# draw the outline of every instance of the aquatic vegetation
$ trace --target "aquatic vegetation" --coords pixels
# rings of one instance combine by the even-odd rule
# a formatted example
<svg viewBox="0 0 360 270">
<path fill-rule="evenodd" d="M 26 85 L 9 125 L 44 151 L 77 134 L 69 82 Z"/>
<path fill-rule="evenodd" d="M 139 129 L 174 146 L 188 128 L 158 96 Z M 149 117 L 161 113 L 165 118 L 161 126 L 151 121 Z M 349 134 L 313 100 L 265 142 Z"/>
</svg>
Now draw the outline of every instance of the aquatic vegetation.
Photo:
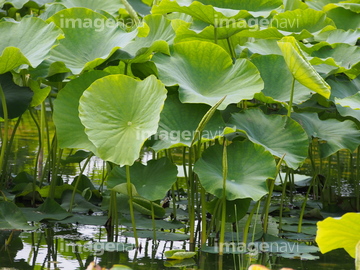
<svg viewBox="0 0 360 270">
<path fill-rule="evenodd" d="M 327 210 L 340 200 L 334 193 L 332 179 L 335 173 L 337 189 L 341 187 L 343 166 L 339 153 L 348 153 L 349 178 L 354 191 L 354 203 L 348 203 L 356 211 L 360 211 L 360 134 L 359 93 L 360 87 L 359 2 L 314 0 L 310 2 L 270 0 L 240 1 L 216 1 L 210 0 L 188 1 L 114 1 L 24 1 L 0 1 L 0 31 L 6 38 L 0 39 L 0 115 L 2 119 L 0 162 L 0 230 L 31 230 L 41 222 L 93 224 L 106 227 L 108 243 L 119 242 L 119 236 L 134 237 L 136 250 L 142 249 L 138 238 L 150 238 L 154 240 L 188 241 L 190 251 L 169 257 L 189 259 L 195 250 L 222 254 L 235 253 L 234 249 L 224 250 L 229 243 L 279 242 L 283 238 L 287 240 L 314 238 L 314 226 L 307 226 L 311 218 L 322 218 L 325 214 L 319 210 Z M 38 146 L 32 153 L 36 160 L 28 172 L 11 171 L 9 161 L 22 117 L 29 113 L 38 135 Z M 93 159 L 103 160 L 101 177 L 94 180 L 85 172 Z M 289 257 L 314 258 L 315 247 L 307 249 L 303 252 L 285 252 Z M 295 175 L 305 171 L 310 179 L 301 188 L 295 184 Z M 64 180 L 63 169 L 70 164 L 78 167 L 71 180 Z M 320 232 L 316 240 L 327 242 Z M 183 260 L 178 266 L 194 263 Z M 348 253 L 354 247 L 346 246 Z"/>
</svg>

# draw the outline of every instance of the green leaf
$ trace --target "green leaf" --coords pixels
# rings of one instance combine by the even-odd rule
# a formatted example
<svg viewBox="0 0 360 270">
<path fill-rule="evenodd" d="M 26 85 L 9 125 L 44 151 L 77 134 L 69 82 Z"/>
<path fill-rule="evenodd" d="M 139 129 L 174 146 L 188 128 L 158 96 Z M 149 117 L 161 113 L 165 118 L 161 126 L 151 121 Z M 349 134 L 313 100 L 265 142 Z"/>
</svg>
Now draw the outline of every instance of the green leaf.
<svg viewBox="0 0 360 270">
<path fill-rule="evenodd" d="M 167 250 L 169 251 L 165 251 L 164 254 L 167 259 L 181 260 L 190 258 L 194 257 L 197 253 L 195 252 L 191 252 L 184 250 Z"/>
<path fill-rule="evenodd" d="M 27 214 L 27 218 L 32 221 L 51 220 L 62 220 L 68 217 L 72 216 L 72 214 L 68 212 L 57 203 L 54 199 L 48 198 L 47 198 L 43 204 L 39 207 L 35 209 L 28 209 L 25 213 Z"/>
<path fill-rule="evenodd" d="M 236 222 L 243 218 L 246 215 L 250 205 L 251 201 L 251 199 L 247 198 L 243 199 L 238 199 L 231 201 L 226 200 L 226 222 Z M 221 220 L 222 218 L 221 207 L 219 207 L 221 205 L 222 199 L 216 198 L 206 204 L 206 208 L 216 219 Z M 217 205 L 218 206 L 217 211 L 216 210 Z"/>
<path fill-rule="evenodd" d="M 163 218 L 165 214 L 165 209 L 163 208 L 158 204 L 139 196 L 133 196 L 132 201 L 135 210 L 136 210 L 145 215 L 152 216 L 153 213 L 156 218 Z"/>
<path fill-rule="evenodd" d="M 336 44 L 332 46 L 334 47 L 325 46 L 318 50 L 312 53 L 312 56 L 317 57 L 324 59 L 332 58 L 340 66 L 346 69 L 345 73 L 349 78 L 354 79 L 360 74 L 360 46 L 354 46 L 346 44 Z"/>
<path fill-rule="evenodd" d="M 96 148 L 88 138 L 84 130 L 85 129 L 84 125 L 80 121 L 78 108 L 80 98 L 85 90 L 95 81 L 108 75 L 108 73 L 101 71 L 92 71 L 83 74 L 77 78 L 70 81 L 59 93 L 54 103 L 54 108 L 53 119 L 56 127 L 58 140 L 60 148 L 83 148 L 95 152 Z"/>
<path fill-rule="evenodd" d="M 292 118 L 302 125 L 304 129 L 308 135 L 310 142 L 314 136 L 315 137 L 320 139 L 319 145 L 321 158 L 327 157 L 333 154 L 342 149 L 347 149 L 353 152 L 357 147 L 360 143 L 360 134 L 358 129 L 353 121 L 347 120 L 341 122 L 335 119 L 320 120 L 316 113 L 293 113 Z"/>
<path fill-rule="evenodd" d="M 328 43 L 328 44 L 341 43 L 345 43 L 354 46 L 359 38 L 360 34 L 360 29 L 354 30 L 350 30 L 346 31 L 342 29 L 336 29 L 319 33 L 314 35 L 314 39 L 319 42 L 324 41 Z"/>
<path fill-rule="evenodd" d="M 341 99 L 335 98 L 335 103 L 340 105 L 343 107 L 348 107 L 354 110 L 360 110 L 360 94 L 359 92 L 354 95 Z"/>
<path fill-rule="evenodd" d="M 33 107 L 35 107 L 39 105 L 43 102 L 44 102 L 46 98 L 47 98 L 51 91 L 51 87 L 49 86 L 42 88 L 40 87 L 40 83 L 37 81 L 31 80 L 30 78 L 29 82 L 29 86 L 34 93 L 30 106 Z"/>
<path fill-rule="evenodd" d="M 152 14 L 164 14 L 172 12 L 177 12 L 184 13 L 190 15 L 194 18 L 213 25 L 217 24 L 220 20 L 235 20 L 242 19 L 246 18 L 250 16 L 249 12 L 244 10 L 224 9 L 219 9 L 214 7 L 210 5 L 205 5 L 197 1 L 194 1 L 188 5 L 186 4 L 190 2 L 180 4 L 176 1 L 166 0 L 162 0 L 159 5 L 152 8 Z"/>
<path fill-rule="evenodd" d="M 137 162 L 132 166 L 130 168 L 130 176 L 131 182 L 135 187 L 138 194 L 143 197 L 151 201 L 163 199 L 166 195 L 166 193 L 177 180 L 177 167 L 167 158 L 160 158 L 162 159 L 148 161 L 146 166 L 138 162 Z M 111 172 L 107 180 L 108 188 L 112 188 L 116 185 L 123 183 L 126 183 L 126 173 L 124 167 L 115 167 Z"/>
<path fill-rule="evenodd" d="M 290 37 L 285 37 L 278 41 L 278 44 L 283 54 L 286 63 L 295 79 L 305 86 L 314 91 L 327 98 L 331 97 L 330 96 L 330 87 L 324 80 L 316 71 L 312 65 L 308 61 L 303 54 L 301 50 L 294 37 L 288 36 Z"/>
<path fill-rule="evenodd" d="M 287 11 L 283 13 L 280 13 L 274 16 L 270 26 L 276 27 L 278 30 L 293 33 L 298 33 L 299 35 L 298 39 L 301 39 L 311 37 L 312 35 L 311 33 L 317 32 L 330 25 L 335 29 L 335 24 L 331 19 L 327 18 L 325 13 L 321 11 L 317 11 L 312 9 L 298 9 L 291 11 Z"/>
<path fill-rule="evenodd" d="M 156 54 L 153 58 L 159 72 L 159 78 L 163 81 L 165 85 L 169 86 L 179 84 L 179 89 L 180 101 L 184 103 L 204 103 L 213 106 L 224 96 L 228 96 L 219 107 L 220 110 L 232 103 L 236 103 L 244 99 L 249 99 L 253 98 L 254 94 L 263 89 L 263 82 L 256 67 L 246 59 L 237 59 L 234 65 L 231 58 L 227 52 L 219 46 L 210 42 L 196 41 L 188 41 L 175 44 L 171 56 L 160 54 Z"/>
<path fill-rule="evenodd" d="M 62 165 L 64 165 L 72 163 L 79 163 L 88 158 L 91 154 L 90 152 L 87 152 L 83 150 L 78 150 L 75 154 L 69 155 L 66 159 L 62 159 L 61 162 Z"/>
<path fill-rule="evenodd" d="M 105 16 L 101 14 L 85 8 L 70 8 L 58 12 L 47 20 L 47 22 L 52 22 L 62 29 L 65 35 L 65 39 L 61 40 L 59 45 L 51 51 L 51 60 L 55 62 L 57 61 L 65 63 L 66 67 L 70 69 L 74 74 L 78 74 L 83 71 L 92 69 L 104 62 L 118 49 L 127 45 L 136 35 L 137 31 L 127 33 L 119 27 L 115 18 Z"/>
<path fill-rule="evenodd" d="M 346 8 L 346 6 L 341 6 L 341 4 L 345 4 L 346 5 L 345 3 L 333 3 L 335 4 L 330 4 L 323 7 L 323 9 L 326 13 L 328 17 L 332 19 L 335 23 L 337 28 L 347 30 L 351 29 L 355 30 L 359 28 L 360 28 L 360 17 L 358 13 L 351 10 L 351 8 Z"/>
<path fill-rule="evenodd" d="M 317 229 L 316 241 L 322 253 L 325 253 L 335 249 L 342 248 L 346 250 L 349 255 L 355 258 L 355 248 L 360 240 L 360 213 L 346 213 L 340 218 L 336 218 L 329 217 L 324 220 L 317 223 Z"/>
<path fill-rule="evenodd" d="M 301 126 L 295 121 L 286 116 L 276 115 L 265 115 L 260 109 L 250 109 L 240 113 L 233 114 L 227 125 L 235 130 L 245 133 L 249 139 L 253 142 L 261 145 L 272 154 L 280 158 L 285 155 L 284 160 L 290 168 L 296 169 L 304 162 L 308 154 L 308 146 L 309 144 L 307 135 Z"/>
<path fill-rule="evenodd" d="M 0 21 L 0 31 L 2 35 L 7 37 L 0 40 L 0 74 L 5 73 L 19 67 L 22 64 L 36 67 L 43 61 L 49 57 L 49 53 L 52 48 L 58 44 L 58 39 L 63 37 L 61 30 L 53 24 L 48 24 L 39 18 L 31 17 L 27 17 L 18 22 Z"/>
<path fill-rule="evenodd" d="M 23 114 L 28 108 L 31 102 L 34 93 L 27 87 L 23 87 L 16 85 L 13 81 L 12 75 L 10 72 L 5 74 L 0 74 L 0 84 L 4 93 L 7 107 L 8 114 L 8 118 L 11 119 L 16 118 Z M 0 101 L 0 117 L 4 118 L 4 113 L 2 104 Z"/>
<path fill-rule="evenodd" d="M 228 159 L 228 170 L 226 182 L 226 200 L 232 200 L 246 198 L 251 198 L 256 201 L 267 193 L 266 179 L 270 178 L 274 178 L 276 173 L 276 167 L 274 159 L 271 154 L 260 145 L 254 144 L 247 140 L 242 142 L 234 142 L 227 147 Z M 201 183 L 205 190 L 219 198 L 223 196 L 222 190 L 223 186 L 222 165 L 222 146 L 216 145 L 210 147 L 204 151 L 202 157 L 194 164 L 194 170 L 198 175 Z"/>
<path fill-rule="evenodd" d="M 14 203 L 6 201 L 0 201 L 0 230 L 12 230 L 16 229 L 21 230 L 33 230 L 36 228 L 35 227 L 28 225 L 26 217 L 25 217 L 21 211 Z"/>
<path fill-rule="evenodd" d="M 149 15 L 144 18 L 144 22 L 149 29 L 149 33 L 144 37 L 139 37 L 135 38 L 135 40 L 131 42 L 121 50 L 129 55 L 121 58 L 122 59 L 130 59 L 129 62 L 134 63 L 139 63 L 147 61 L 152 55 L 154 51 L 163 53 L 168 54 L 170 53 L 169 48 L 169 44 L 173 44 L 172 43 L 175 33 L 171 25 L 171 21 L 160 15 Z"/>
<path fill-rule="evenodd" d="M 174 147 L 182 146 L 186 146 L 190 147 L 198 125 L 202 118 L 210 108 L 208 105 L 200 104 L 185 104 L 181 103 L 176 95 L 170 95 L 165 102 L 165 105 L 160 117 L 159 127 L 154 137 L 157 139 L 151 147 L 157 151 Z M 225 124 L 219 111 L 216 111 L 205 127 L 202 133 L 202 139 L 204 141 L 213 139 L 222 135 Z"/>
<path fill-rule="evenodd" d="M 150 76 L 143 81 L 138 81 L 125 75 L 110 75 L 94 82 L 83 94 L 80 100 L 80 104 L 79 109 L 81 122 L 85 127 L 85 131 L 90 141 L 95 145 L 98 157 L 110 161 L 120 165 L 132 165 L 135 160 L 139 158 L 140 150 L 146 139 L 156 133 L 161 112 L 166 96 L 166 90 L 163 84 L 153 76 Z"/>
<path fill-rule="evenodd" d="M 102 10 L 112 14 L 118 13 L 119 9 L 124 7 L 121 3 L 121 1 L 111 0 L 104 0 L 100 1 L 96 0 L 61 0 L 57 2 L 59 2 L 63 4 L 68 9 L 76 7 L 81 7 L 90 9 L 94 11 L 98 11 Z"/>
<path fill-rule="evenodd" d="M 261 93 L 255 94 L 255 98 L 261 101 L 268 103 L 281 102 L 287 104 L 290 99 L 291 89 L 293 77 L 286 65 L 285 61 L 283 57 L 279 55 L 262 55 L 253 58 L 252 61 L 258 69 L 263 80 L 265 85 Z M 293 99 L 293 103 L 301 103 L 309 99 L 312 95 L 311 90 L 296 81 Z"/>
</svg>

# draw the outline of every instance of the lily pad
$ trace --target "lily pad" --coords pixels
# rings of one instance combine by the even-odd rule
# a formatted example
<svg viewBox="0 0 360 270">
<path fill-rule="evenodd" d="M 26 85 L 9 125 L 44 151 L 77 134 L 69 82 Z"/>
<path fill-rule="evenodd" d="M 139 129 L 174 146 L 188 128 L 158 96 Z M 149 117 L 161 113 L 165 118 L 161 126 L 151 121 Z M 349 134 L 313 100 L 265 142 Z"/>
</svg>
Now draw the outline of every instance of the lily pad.
<svg viewBox="0 0 360 270">
<path fill-rule="evenodd" d="M 255 98 L 264 102 L 269 103 L 280 102 L 285 103 L 289 102 L 290 98 L 291 89 L 292 81 L 293 77 L 286 65 L 284 58 L 282 56 L 273 54 L 271 55 L 263 55 L 253 58 L 252 61 L 256 66 L 260 72 L 262 79 L 264 80 L 265 86 L 261 93 L 255 94 Z M 301 103 L 309 99 L 312 95 L 313 91 L 296 81 L 294 86 L 294 90 L 293 103 Z M 281 76 L 281 80 L 277 79 Z"/>
<path fill-rule="evenodd" d="M 276 166 L 273 156 L 262 146 L 251 142 L 247 140 L 242 142 L 234 142 L 227 147 L 228 161 L 228 170 L 226 182 L 226 200 L 232 200 L 246 198 L 250 198 L 257 201 L 268 192 L 266 182 L 267 178 L 275 178 L 276 170 Z M 198 175 L 201 183 L 206 191 L 220 198 L 223 196 L 223 178 L 222 157 L 223 147 L 219 145 L 215 145 L 208 148 L 204 151 L 202 157 L 194 164 L 194 170 Z"/>
<path fill-rule="evenodd" d="M 157 151 L 170 148 L 184 146 L 190 147 L 197 128 L 201 120 L 210 108 L 208 105 L 200 104 L 185 104 L 181 103 L 176 95 L 169 95 L 167 99 L 163 110 L 160 115 L 159 127 L 156 134 L 152 137 L 155 141 L 151 146 L 151 148 Z M 217 137 L 222 136 L 225 124 L 219 111 L 215 111 L 214 115 L 206 125 L 202 133 L 202 140 L 204 141 L 214 139 Z"/>
<path fill-rule="evenodd" d="M 101 14 L 85 8 L 70 8 L 58 12 L 48 19 L 47 22 L 52 22 L 62 29 L 66 38 L 60 41 L 59 45 L 51 51 L 51 60 L 65 63 L 66 67 L 74 74 L 78 74 L 85 70 L 90 70 L 104 62 L 118 49 L 127 45 L 136 35 L 138 31 L 126 32 L 120 28 L 117 22 L 114 18 L 108 18 Z"/>
<path fill-rule="evenodd" d="M 261 110 L 255 109 L 250 109 L 240 113 L 233 114 L 228 123 L 229 126 L 235 131 L 241 132 L 245 133 L 252 142 L 262 145 L 264 147 L 274 155 L 280 158 L 284 156 L 284 160 L 289 167 L 296 169 L 304 162 L 308 154 L 308 146 L 309 144 L 307 135 L 303 128 L 295 121 L 285 116 L 277 115 L 265 115 Z"/>
<path fill-rule="evenodd" d="M 57 132 L 59 145 L 62 148 L 83 148 L 95 152 L 96 148 L 88 138 L 84 130 L 85 128 L 81 122 L 79 116 L 79 110 L 78 110 L 80 98 L 85 90 L 96 80 L 110 74 L 102 71 L 92 71 L 83 74 L 77 78 L 70 81 L 59 93 L 54 103 L 54 110 L 53 117 Z"/>
<path fill-rule="evenodd" d="M 187 259 L 194 257 L 197 253 L 196 252 L 192 252 L 184 250 L 169 250 L 164 252 L 165 257 L 168 259 L 180 260 Z"/>
<path fill-rule="evenodd" d="M 22 212 L 14 203 L 6 201 L 0 201 L 0 230 L 32 230 L 36 229 L 36 227 L 28 225 L 27 220 L 23 213 Z"/>
<path fill-rule="evenodd" d="M 321 158 L 327 157 L 335 153 L 341 149 L 347 149 L 353 152 L 357 147 L 360 143 L 360 134 L 358 129 L 356 125 L 353 121 L 347 120 L 342 122 L 338 120 L 334 119 L 320 120 L 316 113 L 293 113 L 292 118 L 302 125 L 304 129 L 308 135 L 310 142 L 313 137 L 319 138 L 320 140 L 319 146 Z"/>
<path fill-rule="evenodd" d="M 150 160 L 146 166 L 138 162 L 130 167 L 130 176 L 131 182 L 135 187 L 138 194 L 143 197 L 147 199 L 152 201 L 159 200 L 165 197 L 166 193 L 177 180 L 177 167 L 167 158 L 162 158 L 158 160 Z M 126 172 L 124 167 L 115 167 L 111 172 L 107 180 L 108 186 L 110 188 L 122 183 L 126 183 Z"/>
<path fill-rule="evenodd" d="M 22 64 L 34 67 L 37 67 L 41 62 L 50 57 L 49 53 L 52 48 L 58 44 L 58 39 L 63 37 L 61 30 L 52 23 L 48 24 L 39 18 L 31 17 L 25 17 L 19 22 L 0 21 L 0 31 L 4 37 L 8 37 L 0 40 L 0 74 L 5 73 L 19 67 Z"/>
<path fill-rule="evenodd" d="M 125 75 L 110 75 L 94 82 L 83 94 L 80 100 L 79 110 L 81 122 L 85 127 L 85 132 L 88 136 L 89 140 L 95 145 L 97 155 L 101 158 L 115 163 L 121 166 L 126 165 L 132 165 L 135 160 L 139 158 L 141 148 L 147 138 L 156 133 L 161 112 L 166 96 L 166 90 L 163 84 L 153 76 L 150 76 L 143 81 L 139 81 Z M 102 113 L 106 110 L 106 114 Z"/>
<path fill-rule="evenodd" d="M 166 86 L 179 85 L 179 91 L 180 101 L 184 103 L 204 103 L 212 106 L 225 96 L 228 96 L 219 107 L 220 110 L 232 103 L 236 103 L 244 99 L 252 99 L 254 95 L 262 90 L 264 85 L 259 73 L 255 66 L 247 60 L 243 59 L 237 59 L 234 64 L 230 56 L 224 49 L 217 45 L 209 42 L 197 41 L 189 41 L 179 43 L 174 45 L 171 57 L 163 54 L 156 54 L 153 58 L 159 72 L 159 77 Z"/>
</svg>

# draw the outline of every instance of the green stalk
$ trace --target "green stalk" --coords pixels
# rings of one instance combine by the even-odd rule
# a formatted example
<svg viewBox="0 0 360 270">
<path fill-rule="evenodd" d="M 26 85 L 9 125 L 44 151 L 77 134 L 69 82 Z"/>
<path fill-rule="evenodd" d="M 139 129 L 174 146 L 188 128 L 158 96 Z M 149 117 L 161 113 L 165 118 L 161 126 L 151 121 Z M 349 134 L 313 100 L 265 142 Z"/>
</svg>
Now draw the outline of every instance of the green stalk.
<svg viewBox="0 0 360 270">
<path fill-rule="evenodd" d="M 285 178 L 283 183 L 281 199 L 280 204 L 279 222 L 279 230 L 281 230 L 282 224 L 283 205 L 284 203 L 285 198 L 287 181 L 290 173 L 290 169 L 288 167 L 287 170 Z"/>
<path fill-rule="evenodd" d="M 7 175 L 7 168 L 9 157 L 9 153 L 11 152 L 11 148 L 14 140 L 15 134 L 20 123 L 22 115 L 20 116 L 19 116 L 14 127 L 6 150 L 5 153 L 4 161 L 2 166 L 3 166 L 2 170 L 2 174 L 3 176 Z"/>
<path fill-rule="evenodd" d="M 206 243 L 207 237 L 207 219 L 205 203 L 206 203 L 206 193 L 203 187 L 201 185 L 200 187 L 201 199 L 201 203 L 202 207 L 201 208 L 201 220 L 202 224 L 201 239 L 201 245 L 203 245 Z"/>
<path fill-rule="evenodd" d="M 230 38 L 232 37 L 229 37 L 225 40 L 227 40 L 227 42 L 229 49 L 233 62 L 234 64 L 236 59 L 235 51 L 234 51 L 232 46 L 231 43 Z"/>
<path fill-rule="evenodd" d="M 306 194 L 304 200 L 302 204 L 299 220 L 297 232 L 300 233 L 301 233 L 302 227 L 302 222 L 305 211 L 305 209 L 307 201 L 311 188 L 314 184 L 315 180 L 317 177 L 318 176 L 314 175 L 311 182 Z"/>
<path fill-rule="evenodd" d="M 260 203 L 261 200 L 258 200 L 254 206 L 251 212 L 250 213 L 245 225 L 243 233 L 243 241 L 245 245 L 246 245 L 248 237 L 248 234 L 249 230 L 253 215 L 254 215 L 255 211 L 257 211 L 258 207 L 259 207 Z"/>
<path fill-rule="evenodd" d="M 132 224 L 134 233 L 135 243 L 136 248 L 139 248 L 139 243 L 137 233 L 135 217 L 134 212 L 133 205 L 132 186 L 130 176 L 130 166 L 128 165 L 126 165 L 126 170 L 127 188 L 129 197 L 129 201 L 131 220 Z"/>
<path fill-rule="evenodd" d="M 134 19 L 136 25 L 139 25 L 140 24 L 140 20 L 136 12 L 133 8 L 128 2 L 127 0 L 121 0 L 121 1 L 125 7 L 125 8 L 128 12 L 130 16 Z"/>
<path fill-rule="evenodd" d="M 151 203 L 151 212 L 153 232 L 153 239 L 154 243 L 155 243 L 157 239 L 156 232 L 156 227 L 155 218 L 154 209 L 153 202 L 149 202 Z"/>
<path fill-rule="evenodd" d="M 3 109 L 4 119 L 4 132 L 3 136 L 2 141 L 0 156 L 0 169 L 2 169 L 4 159 L 5 155 L 5 151 L 7 147 L 8 141 L 8 135 L 9 123 L 7 106 L 4 92 L 0 84 L 0 97 Z M 5 184 L 5 177 L 6 176 L 2 175 L 2 181 L 1 186 L 2 188 Z"/>
<path fill-rule="evenodd" d="M 226 144 L 226 140 L 224 140 L 223 149 L 222 165 L 223 173 L 223 185 L 222 204 L 222 208 L 221 227 L 220 235 L 219 248 L 219 255 L 223 255 L 223 251 L 224 246 L 223 246 L 225 237 L 225 233 L 226 213 L 226 184 L 228 169 L 227 151 Z"/>
<path fill-rule="evenodd" d="M 291 90 L 290 98 L 288 106 L 288 111 L 287 116 L 290 117 L 291 115 L 293 101 L 294 91 L 295 79 L 293 76 Z"/>
<path fill-rule="evenodd" d="M 271 202 L 272 195 L 275 183 L 275 179 L 268 179 L 269 183 L 269 192 L 267 197 L 266 204 L 264 210 L 263 229 L 264 233 L 267 233 L 268 225 L 268 218 L 269 210 Z M 277 164 L 277 171 L 276 175 L 278 175 L 280 171 L 282 162 L 285 156 L 285 154 L 284 154 Z"/>
<path fill-rule="evenodd" d="M 194 185 L 194 180 L 192 168 L 192 161 L 193 147 L 189 147 L 189 171 L 188 175 L 189 179 L 189 188 L 188 199 L 189 219 L 189 225 L 190 241 L 189 239 L 190 245 L 190 251 L 194 251 L 195 247 L 195 197 L 194 192 L 195 194 Z"/>
<path fill-rule="evenodd" d="M 69 209 L 68 212 L 72 212 L 73 205 L 76 192 L 77 188 L 79 184 L 84 171 L 91 158 L 92 158 L 94 154 L 91 154 L 86 160 L 83 167 L 81 169 L 78 177 L 75 184 L 71 198 L 70 203 Z"/>
</svg>

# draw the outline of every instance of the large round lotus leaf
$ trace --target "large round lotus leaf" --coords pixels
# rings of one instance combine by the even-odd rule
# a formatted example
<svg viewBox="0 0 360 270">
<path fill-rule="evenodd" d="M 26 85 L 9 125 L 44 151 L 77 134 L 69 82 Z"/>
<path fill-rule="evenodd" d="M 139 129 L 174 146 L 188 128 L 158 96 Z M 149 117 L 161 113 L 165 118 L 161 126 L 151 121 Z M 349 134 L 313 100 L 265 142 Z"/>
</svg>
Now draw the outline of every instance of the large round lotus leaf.
<svg viewBox="0 0 360 270">
<path fill-rule="evenodd" d="M 78 110 L 80 98 L 85 90 L 96 80 L 110 74 L 102 71 L 91 71 L 83 74 L 79 77 L 70 81 L 59 93 L 54 103 L 54 110 L 53 117 L 57 132 L 59 145 L 62 148 L 81 148 L 96 152 L 96 148 L 88 138 L 84 130 L 85 128 L 81 122 L 79 116 L 79 112 Z"/>
<path fill-rule="evenodd" d="M 328 46 L 322 48 L 312 53 L 312 56 L 318 57 L 324 59 L 330 58 L 334 59 L 337 64 L 342 67 L 346 68 L 345 74 L 352 79 L 355 79 L 360 73 L 360 46 L 353 46 L 346 44 L 335 44 L 332 48 Z"/>
<path fill-rule="evenodd" d="M 310 140 L 314 137 L 318 138 L 321 140 L 319 145 L 321 158 L 325 158 L 333 154 L 342 149 L 347 149 L 353 152 L 360 144 L 360 133 L 354 122 L 349 120 L 341 121 L 334 119 L 320 120 L 316 113 L 294 113 L 290 116 L 301 124 L 307 133 Z"/>
<path fill-rule="evenodd" d="M 197 41 L 180 42 L 174 46 L 171 56 L 160 54 L 156 54 L 153 59 L 159 71 L 159 77 L 165 85 L 169 86 L 179 84 L 179 91 L 180 101 L 184 103 L 204 103 L 212 106 L 225 96 L 227 97 L 218 108 L 223 109 L 228 105 L 232 103 L 236 103 L 244 99 L 252 99 L 254 95 L 262 90 L 264 85 L 259 73 L 255 66 L 247 60 L 243 59 L 237 59 L 234 64 L 228 53 L 218 45 L 209 42 Z"/>
<path fill-rule="evenodd" d="M 334 22 L 331 19 L 327 18 L 325 13 L 321 11 L 317 11 L 312 9 L 297 9 L 292 11 L 287 11 L 283 13 L 280 13 L 274 16 L 272 21 L 270 25 L 276 27 L 280 30 L 290 32 L 301 32 L 305 30 L 311 33 L 317 32 L 330 25 L 335 26 Z"/>
<path fill-rule="evenodd" d="M 98 11 L 103 10 L 111 14 L 116 14 L 119 10 L 119 9 L 123 7 L 120 0 L 101 0 L 103 1 L 95 0 L 61 0 L 57 2 L 59 2 L 66 6 L 68 8 L 78 7 L 82 7 L 94 10 L 94 11 Z"/>
<path fill-rule="evenodd" d="M 44 60 L 49 57 L 49 52 L 58 42 L 57 40 L 62 37 L 62 33 L 60 29 L 53 24 L 48 24 L 39 18 L 31 17 L 27 17 L 18 22 L 14 22 L 4 21 L 0 22 L 0 32 L 3 38 L 0 39 L 0 74 L 5 73 L 24 64 L 34 67 L 38 66 Z"/>
<path fill-rule="evenodd" d="M 268 192 L 266 182 L 267 178 L 274 178 L 276 174 L 276 166 L 275 161 L 270 152 L 260 145 L 251 142 L 247 140 L 242 142 L 234 142 L 227 147 L 227 155 L 228 169 L 226 183 L 226 200 L 232 200 L 246 198 L 250 198 L 257 201 Z M 219 145 L 215 145 L 210 147 L 204 151 L 202 157 L 194 164 L 194 170 L 197 174 L 204 189 L 208 192 L 219 198 L 223 197 L 223 170 L 222 166 L 223 146 Z"/>
<path fill-rule="evenodd" d="M 0 77 L 0 85 L 4 93 L 7 107 L 8 117 L 10 119 L 16 118 L 22 115 L 28 108 L 32 100 L 34 94 L 29 87 L 23 87 L 16 85 L 13 81 L 12 75 L 9 71 L 9 73 L 1 74 Z M 0 117 L 4 118 L 4 113 L 3 108 L 0 97 Z"/>
<path fill-rule="evenodd" d="M 177 12 L 188 14 L 194 18 L 210 24 L 214 25 L 218 24 L 221 20 L 237 20 L 246 18 L 250 16 L 249 12 L 244 10 L 226 9 L 216 8 L 210 5 L 205 5 L 197 1 L 182 1 L 162 0 L 159 5 L 152 7 L 152 14 L 164 14 L 168 13 Z"/>
<path fill-rule="evenodd" d="M 290 36 L 289 37 L 285 37 L 278 41 L 278 44 L 283 54 L 286 63 L 291 72 L 295 79 L 305 86 L 314 91 L 327 98 L 331 97 L 330 96 L 330 87 L 318 73 L 305 57 L 302 52 L 294 37 Z"/>
<path fill-rule="evenodd" d="M 94 144 L 97 149 L 97 155 L 104 160 L 108 160 L 120 165 L 132 165 L 135 160 L 139 158 L 140 149 L 147 138 L 156 133 L 161 112 L 167 92 L 163 84 L 153 76 L 150 76 L 143 81 L 139 81 L 125 75 L 110 75 L 94 82 L 83 94 L 80 100 L 79 113 L 80 111 L 80 120 L 85 127 L 85 131 L 90 141 Z"/>
<path fill-rule="evenodd" d="M 259 144 L 263 146 L 274 155 L 280 158 L 284 156 L 284 160 L 290 168 L 297 169 L 304 161 L 308 154 L 308 138 L 306 133 L 300 125 L 295 121 L 286 116 L 276 115 L 265 115 L 260 109 L 250 109 L 245 111 L 242 113 L 237 113 L 232 115 L 228 123 L 228 125 L 237 131 L 245 133 L 252 142 Z"/>
<path fill-rule="evenodd" d="M 200 0 L 198 1 L 206 5 L 212 5 L 219 8 L 232 9 L 238 10 L 257 11 L 271 11 L 279 7 L 283 4 L 281 0 L 254 0 L 250 1 L 242 0 L 229 0 L 225 1 L 211 0 Z"/>
<path fill-rule="evenodd" d="M 51 51 L 51 60 L 54 61 L 64 62 L 66 66 L 75 74 L 79 74 L 84 70 L 89 70 L 94 68 L 102 63 L 114 53 L 118 49 L 127 45 L 136 35 L 138 31 L 126 32 L 119 27 L 115 19 L 111 17 L 106 17 L 89 9 L 83 8 L 72 8 L 60 11 L 46 21 L 53 22 L 62 29 L 65 35 L 65 39 L 61 40 L 59 45 Z"/>
<path fill-rule="evenodd" d="M 359 14 L 355 12 L 350 9 L 345 8 L 344 6 L 339 6 L 342 4 L 346 4 L 344 3 L 333 3 L 328 5 L 327 5 L 323 8 L 329 18 L 331 18 L 335 23 L 337 28 L 346 30 L 353 29 L 358 29 L 360 26 L 360 18 Z M 353 4 L 359 6 L 360 6 L 359 4 Z"/>
<path fill-rule="evenodd" d="M 287 103 L 290 100 L 292 83 L 293 77 L 286 65 L 283 57 L 279 55 L 260 55 L 260 56 L 253 58 L 252 61 L 258 69 L 262 78 L 264 81 L 265 86 L 261 93 L 255 95 L 255 98 L 264 102 L 269 103 L 274 103 L 274 101 Z M 293 98 L 293 103 L 301 103 L 312 97 L 311 90 L 296 81 L 295 84 L 295 88 Z"/>
<path fill-rule="evenodd" d="M 360 240 L 360 213 L 346 213 L 339 219 L 329 217 L 324 220 L 317 223 L 317 230 L 316 241 L 322 253 L 325 253 L 335 249 L 342 248 L 346 250 L 348 254 L 354 258 L 356 257 L 356 247 Z"/>
<path fill-rule="evenodd" d="M 137 162 L 132 166 L 130 168 L 130 176 L 131 182 L 135 187 L 138 194 L 143 197 L 151 201 L 163 199 L 166 195 L 167 192 L 176 181 L 177 179 L 177 168 L 168 158 L 162 158 L 158 160 L 150 160 L 146 166 L 138 162 Z M 112 188 L 117 185 L 124 183 L 126 183 L 126 172 L 125 167 L 115 167 L 111 172 L 107 179 L 108 188 Z"/>
<path fill-rule="evenodd" d="M 181 103 L 176 95 L 170 95 L 165 102 L 165 105 L 160 117 L 159 127 L 155 137 L 156 141 L 151 147 L 157 151 L 173 147 L 186 146 L 190 147 L 197 128 L 201 120 L 210 108 L 209 106 L 202 104 L 185 104 Z M 207 140 L 223 135 L 223 129 L 226 127 L 219 111 L 215 111 L 214 115 L 206 125 L 202 133 L 202 139 Z"/>
<path fill-rule="evenodd" d="M 154 51 L 169 54 L 169 44 L 172 44 L 173 38 L 175 37 L 175 33 L 171 25 L 171 21 L 160 15 L 149 15 L 144 18 L 144 22 L 149 29 L 149 31 L 146 36 L 139 36 L 122 49 L 123 53 L 127 53 L 129 55 L 120 55 L 119 59 L 131 59 L 130 62 L 134 63 L 145 62 L 151 56 Z"/>
</svg>

